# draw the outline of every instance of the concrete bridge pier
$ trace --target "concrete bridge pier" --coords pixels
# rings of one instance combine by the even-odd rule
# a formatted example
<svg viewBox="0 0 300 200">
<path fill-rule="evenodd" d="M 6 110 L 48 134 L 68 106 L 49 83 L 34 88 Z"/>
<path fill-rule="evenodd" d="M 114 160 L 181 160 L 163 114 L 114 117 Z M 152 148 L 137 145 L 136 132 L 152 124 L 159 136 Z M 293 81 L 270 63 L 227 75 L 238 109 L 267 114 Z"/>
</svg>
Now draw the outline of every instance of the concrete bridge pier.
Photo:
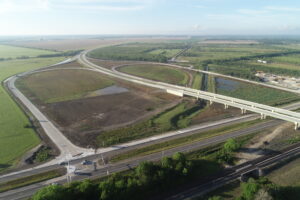
<svg viewBox="0 0 300 200">
<path fill-rule="evenodd" d="M 295 124 L 295 130 L 298 130 L 299 128 L 299 123 L 297 122 L 293 123 Z"/>
<path fill-rule="evenodd" d="M 266 119 L 266 115 L 262 113 L 261 112 L 261 117 L 262 121 L 264 119 Z"/>
<path fill-rule="evenodd" d="M 213 101 L 211 99 L 209 102 L 209 105 L 212 105 L 213 103 Z"/>
<path fill-rule="evenodd" d="M 241 108 L 241 114 L 245 114 L 246 113 L 246 109 Z"/>
<path fill-rule="evenodd" d="M 226 104 L 224 104 L 224 108 L 227 109 L 230 107 Z"/>
</svg>

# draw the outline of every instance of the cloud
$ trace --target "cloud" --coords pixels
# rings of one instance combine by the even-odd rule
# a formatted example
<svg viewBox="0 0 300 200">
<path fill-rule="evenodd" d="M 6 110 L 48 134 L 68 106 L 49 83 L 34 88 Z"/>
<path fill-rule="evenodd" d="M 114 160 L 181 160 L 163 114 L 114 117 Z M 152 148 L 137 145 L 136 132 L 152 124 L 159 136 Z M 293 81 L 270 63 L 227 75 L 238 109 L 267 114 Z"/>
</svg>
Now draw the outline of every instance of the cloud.
<svg viewBox="0 0 300 200">
<path fill-rule="evenodd" d="M 106 11 L 131 11 L 142 10 L 157 0 L 0 0 L 0 14 L 7 13 L 33 12 L 37 11 L 46 10 L 74 10 L 93 11 L 97 11 L 101 10 Z"/>
<path fill-rule="evenodd" d="M 241 9 L 237 10 L 238 13 L 248 15 L 260 15 L 269 13 L 269 11 L 267 10 L 263 10 L 265 9 L 261 10 L 257 9 L 256 10 L 252 9 Z"/>
<path fill-rule="evenodd" d="M 196 5 L 193 7 L 198 8 L 208 8 L 206 6 L 200 5 Z"/>
<path fill-rule="evenodd" d="M 0 0 L 0 14 L 7 13 L 24 12 L 28 12 L 42 10 L 46 10 L 49 8 L 49 4 L 48 0 Z"/>
<path fill-rule="evenodd" d="M 300 10 L 300 8 L 294 7 L 282 7 L 272 6 L 269 6 L 265 7 L 265 9 L 274 11 L 278 11 L 291 12 L 299 12 Z"/>
</svg>

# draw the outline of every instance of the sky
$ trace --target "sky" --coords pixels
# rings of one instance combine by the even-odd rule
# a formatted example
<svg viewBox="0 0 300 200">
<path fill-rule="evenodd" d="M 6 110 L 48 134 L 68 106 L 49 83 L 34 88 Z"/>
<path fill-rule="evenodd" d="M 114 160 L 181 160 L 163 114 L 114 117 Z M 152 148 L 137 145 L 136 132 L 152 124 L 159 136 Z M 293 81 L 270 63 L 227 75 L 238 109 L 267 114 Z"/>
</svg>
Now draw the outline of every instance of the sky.
<svg viewBox="0 0 300 200">
<path fill-rule="evenodd" d="M 279 35 L 288 34 L 295 35 L 300 34 L 300 0 L 0 0 L 0 35 L 4 36 L 17 35 L 67 35 L 74 34 L 78 35 L 111 34 L 138 34 L 183 35 Z"/>
</svg>

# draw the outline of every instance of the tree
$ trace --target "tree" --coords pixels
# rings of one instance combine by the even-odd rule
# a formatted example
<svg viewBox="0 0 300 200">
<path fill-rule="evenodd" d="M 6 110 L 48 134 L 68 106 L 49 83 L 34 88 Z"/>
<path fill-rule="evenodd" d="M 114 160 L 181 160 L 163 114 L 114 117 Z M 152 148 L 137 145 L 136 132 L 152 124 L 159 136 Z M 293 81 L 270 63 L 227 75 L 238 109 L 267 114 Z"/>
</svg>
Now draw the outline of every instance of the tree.
<svg viewBox="0 0 300 200">
<path fill-rule="evenodd" d="M 142 185 L 143 184 L 148 184 L 154 179 L 155 175 L 155 165 L 151 162 L 147 162 L 147 161 L 145 162 L 141 162 L 136 169 L 136 174 L 139 179 Z"/>
<path fill-rule="evenodd" d="M 235 139 L 231 138 L 227 140 L 223 147 L 223 149 L 227 152 L 233 152 L 237 151 L 240 147 L 240 145 Z"/>
<path fill-rule="evenodd" d="M 69 196 L 63 186 L 57 185 L 51 185 L 43 188 L 33 195 L 32 200 L 63 200 L 68 199 L 68 195 Z"/>
<path fill-rule="evenodd" d="M 214 196 L 212 197 L 211 197 L 207 200 L 223 200 L 223 198 L 219 196 Z"/>
<path fill-rule="evenodd" d="M 169 157 L 163 157 L 161 161 L 161 164 L 163 168 L 172 169 L 173 169 L 173 162 L 171 158 Z"/>
<path fill-rule="evenodd" d="M 254 196 L 258 191 L 260 189 L 260 185 L 252 178 L 251 178 L 246 182 L 248 183 L 242 183 L 242 199 L 247 200 L 251 200 L 255 197 Z"/>
</svg>

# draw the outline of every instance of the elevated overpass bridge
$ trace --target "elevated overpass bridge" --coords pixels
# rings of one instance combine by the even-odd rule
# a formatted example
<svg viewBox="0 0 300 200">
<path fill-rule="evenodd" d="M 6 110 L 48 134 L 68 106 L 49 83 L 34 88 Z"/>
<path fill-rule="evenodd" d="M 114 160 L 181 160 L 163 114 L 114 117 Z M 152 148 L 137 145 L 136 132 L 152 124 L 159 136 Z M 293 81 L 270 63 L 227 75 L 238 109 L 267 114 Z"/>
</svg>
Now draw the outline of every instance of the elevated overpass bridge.
<svg viewBox="0 0 300 200">
<path fill-rule="evenodd" d="M 253 102 L 226 96 L 208 92 L 185 87 L 147 79 L 135 76 L 120 72 L 114 69 L 112 70 L 104 68 L 89 61 L 86 57 L 87 52 L 83 52 L 78 58 L 78 61 L 86 66 L 91 68 L 104 74 L 128 81 L 147 86 L 165 90 L 169 93 L 175 95 L 183 97 L 184 96 L 189 96 L 194 97 L 198 99 L 202 99 L 206 100 L 210 102 L 210 104 L 214 102 L 224 104 L 224 108 L 226 109 L 230 106 L 233 107 L 240 108 L 242 113 L 246 113 L 246 111 L 250 111 L 261 115 L 261 119 L 264 119 L 268 116 L 290 122 L 294 123 L 295 127 L 295 130 L 299 128 L 300 124 L 300 113 L 261 104 Z"/>
</svg>

